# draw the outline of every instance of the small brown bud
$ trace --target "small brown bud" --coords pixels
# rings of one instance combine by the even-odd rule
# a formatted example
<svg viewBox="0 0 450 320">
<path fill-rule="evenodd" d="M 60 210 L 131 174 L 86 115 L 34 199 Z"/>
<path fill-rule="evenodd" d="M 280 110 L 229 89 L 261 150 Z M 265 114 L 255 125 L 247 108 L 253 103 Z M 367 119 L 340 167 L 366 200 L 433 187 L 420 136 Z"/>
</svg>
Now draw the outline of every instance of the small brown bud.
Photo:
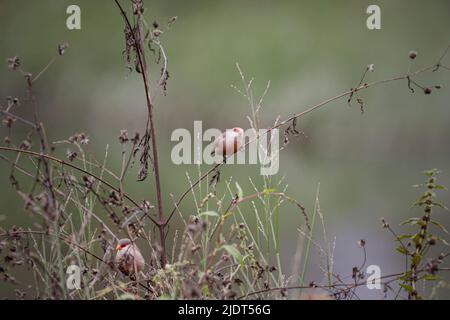
<svg viewBox="0 0 450 320">
<path fill-rule="evenodd" d="M 20 67 L 21 63 L 20 58 L 16 56 L 7 59 L 8 67 L 8 68 L 14 71 L 15 70 Z"/>
<path fill-rule="evenodd" d="M 163 33 L 163 31 L 159 29 L 155 28 L 152 32 L 154 37 L 157 38 Z"/>
<path fill-rule="evenodd" d="M 415 51 L 410 51 L 409 54 L 409 58 L 413 60 L 417 57 L 417 52 Z"/>
<path fill-rule="evenodd" d="M 77 155 L 77 153 L 72 151 L 73 150 L 68 149 L 66 152 L 66 155 L 70 162 L 71 161 L 72 161 L 76 159 Z"/>
<path fill-rule="evenodd" d="M 428 244 L 432 246 L 435 245 L 436 245 L 437 241 L 438 241 L 437 237 L 433 236 L 428 239 Z"/>
</svg>

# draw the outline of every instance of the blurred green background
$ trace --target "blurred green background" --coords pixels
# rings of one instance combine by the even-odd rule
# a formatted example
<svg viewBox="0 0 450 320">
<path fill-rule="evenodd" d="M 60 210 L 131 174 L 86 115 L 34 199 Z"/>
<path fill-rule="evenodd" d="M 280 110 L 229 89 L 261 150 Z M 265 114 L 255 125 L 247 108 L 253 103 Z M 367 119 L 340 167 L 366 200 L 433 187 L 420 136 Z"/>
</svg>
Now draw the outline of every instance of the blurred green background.
<svg viewBox="0 0 450 320">
<path fill-rule="evenodd" d="M 450 42 L 450 4 L 449 0 L 419 1 L 404 0 L 390 1 L 252 1 L 145 1 L 147 22 L 156 20 L 163 24 L 173 15 L 179 18 L 161 39 L 169 59 L 169 77 L 167 97 L 158 92 L 155 104 L 166 211 L 173 206 L 169 193 L 178 195 L 187 188 L 186 171 L 192 178 L 198 174 L 195 166 L 175 166 L 170 161 L 171 132 L 178 127 L 193 130 L 193 120 L 202 120 L 204 128 L 249 127 L 246 117 L 251 112 L 246 102 L 229 84 L 241 85 L 235 65 L 238 61 L 248 79 L 254 76 L 254 92 L 261 95 L 269 79 L 272 83 L 263 106 L 261 122 L 268 128 L 279 114 L 283 118 L 355 86 L 367 65 L 373 63 L 376 71 L 367 75 L 369 81 L 405 74 L 409 63 L 409 50 L 419 51 L 412 70 L 433 64 Z M 289 194 L 300 201 L 311 212 L 318 183 L 320 187 L 321 208 L 325 216 L 329 239 L 336 237 L 335 271 L 343 275 L 351 274 L 351 267 L 360 263 L 363 256 L 355 244 L 360 238 L 367 241 L 368 263 L 380 265 L 383 274 L 402 270 L 403 261 L 395 251 L 391 236 L 380 227 L 380 217 L 385 217 L 395 226 L 406 218 L 419 213 L 409 207 L 420 192 L 410 186 L 423 180 L 422 170 L 436 167 L 443 171 L 439 178 L 443 184 L 450 186 L 449 118 L 450 82 L 449 71 L 420 76 L 417 81 L 425 85 L 443 84 L 443 88 L 428 96 L 419 91 L 412 95 L 403 81 L 372 88 L 359 94 L 365 100 L 365 112 L 362 116 L 356 101 L 350 109 L 344 98 L 300 119 L 299 126 L 308 137 L 293 140 L 281 156 L 280 171 L 275 180 L 285 176 Z M 59 140 L 81 131 L 87 132 L 91 141 L 87 149 L 99 159 L 103 157 L 106 144 L 110 146 L 109 167 L 119 169 L 120 147 L 117 139 L 120 129 L 143 132 L 146 110 L 142 85 L 138 75 L 127 70 L 122 53 L 124 47 L 123 22 L 113 1 L 65 0 L 22 1 L 0 0 L 0 59 L 4 64 L 0 71 L 0 98 L 3 104 L 7 96 L 26 97 L 22 76 L 7 69 L 6 59 L 16 55 L 21 58 L 23 69 L 36 73 L 55 55 L 57 43 L 68 42 L 71 46 L 42 77 L 35 86 L 40 112 L 51 140 Z M 8 183 L 9 165 L 0 163 L 0 213 L 2 226 L 23 225 L 27 220 L 22 203 Z M 298 236 L 297 227 L 301 220 L 293 207 L 283 212 L 281 220 L 283 250 L 282 255 L 286 273 L 290 274 Z M 247 176 L 260 181 L 258 166 L 229 166 L 222 171 L 222 178 L 236 177 L 246 193 L 253 192 Z M 137 183 L 135 169 L 127 181 L 127 189 L 137 198 L 154 198 L 150 177 L 146 182 Z M 71 4 L 80 5 L 82 29 L 71 31 L 66 28 L 66 7 Z M 366 9 L 371 3 L 381 6 L 381 30 L 368 30 Z M 307 279 L 320 281 L 319 256 L 314 257 Z M 372 298 L 382 297 L 383 293 L 362 289 L 361 297 Z M 194 212 L 194 204 L 189 198 L 182 207 L 186 215 Z M 450 204 L 450 192 L 441 192 L 442 203 Z M 30 105 L 23 103 L 21 114 L 30 115 Z M 448 213 L 437 213 L 448 227 Z M 159 75 L 159 66 L 152 66 L 153 79 Z"/>
</svg>

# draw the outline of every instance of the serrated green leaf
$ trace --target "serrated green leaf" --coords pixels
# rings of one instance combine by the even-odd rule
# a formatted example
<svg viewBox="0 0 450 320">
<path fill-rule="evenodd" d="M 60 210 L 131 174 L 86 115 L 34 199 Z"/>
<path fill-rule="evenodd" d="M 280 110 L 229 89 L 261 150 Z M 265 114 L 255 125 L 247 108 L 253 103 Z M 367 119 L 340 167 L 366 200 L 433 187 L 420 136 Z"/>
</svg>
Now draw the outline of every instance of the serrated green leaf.
<svg viewBox="0 0 450 320">
<path fill-rule="evenodd" d="M 412 238 L 414 236 L 411 234 L 401 234 L 400 236 L 399 234 L 397 241 L 399 240 L 408 239 Z"/>
<path fill-rule="evenodd" d="M 407 292 L 412 293 L 414 290 L 412 286 L 410 285 L 404 284 L 400 284 L 400 288 L 401 287 L 407 291 Z"/>
<path fill-rule="evenodd" d="M 433 205 L 441 208 L 447 211 L 450 211 L 449 208 L 444 205 L 440 203 L 434 202 Z"/>
<path fill-rule="evenodd" d="M 406 220 L 401 223 L 400 225 L 411 224 L 412 224 L 417 221 L 422 219 L 419 218 L 410 218 Z"/>
<path fill-rule="evenodd" d="M 450 246 L 450 245 L 446 240 L 439 237 L 436 238 L 444 244 L 444 245 L 449 246 Z"/>
<path fill-rule="evenodd" d="M 418 266 L 422 259 L 422 257 L 420 255 L 416 254 L 414 254 L 412 258 L 412 264 L 415 264 L 413 265 Z"/>
<path fill-rule="evenodd" d="M 408 250 L 406 249 L 402 246 L 398 247 L 395 249 L 402 254 L 409 254 Z"/>
<path fill-rule="evenodd" d="M 430 177 L 435 175 L 436 174 L 440 173 L 438 172 L 440 171 L 436 168 L 432 169 L 429 170 L 423 172 L 425 173 L 425 174 Z"/>
</svg>

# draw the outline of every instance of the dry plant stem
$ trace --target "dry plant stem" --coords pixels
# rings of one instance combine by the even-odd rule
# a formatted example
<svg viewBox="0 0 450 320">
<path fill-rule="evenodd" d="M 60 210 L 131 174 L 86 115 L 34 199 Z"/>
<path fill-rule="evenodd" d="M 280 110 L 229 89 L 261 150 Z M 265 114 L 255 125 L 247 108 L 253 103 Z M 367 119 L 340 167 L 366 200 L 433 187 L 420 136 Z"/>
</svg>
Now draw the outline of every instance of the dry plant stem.
<svg viewBox="0 0 450 320">
<path fill-rule="evenodd" d="M 86 253 L 90 255 L 99 261 L 103 263 L 108 264 L 103 259 L 94 253 L 82 246 L 74 242 L 67 237 L 60 235 L 53 235 L 54 236 L 65 242 L 69 245 L 72 245 L 76 247 Z M 35 234 L 45 236 L 52 236 L 52 235 L 43 231 L 29 230 L 22 230 L 18 231 L 8 232 L 0 234 L 0 237 L 5 237 L 23 234 Z"/>
<path fill-rule="evenodd" d="M 358 92 L 374 86 L 401 80 L 407 80 L 412 76 L 418 75 L 430 71 L 437 71 L 440 67 L 444 67 L 439 62 L 432 65 L 418 70 L 412 73 L 376 81 L 370 83 L 366 83 L 325 100 L 305 110 L 295 114 L 292 116 L 287 118 L 269 129 L 263 133 L 258 135 L 253 139 L 244 144 L 241 149 L 245 150 L 246 146 L 277 128 L 282 127 L 294 120 L 312 112 L 332 102 L 340 99 L 344 97 L 353 95 Z M 177 208 L 189 193 L 195 187 L 210 174 L 224 164 L 223 162 L 216 165 L 207 171 L 181 195 L 179 199 L 177 200 L 173 209 L 167 220 L 167 224 L 169 222 Z M 441 57 L 440 62 L 443 57 Z M 447 53 L 447 49 L 445 53 Z M 234 155 L 230 155 L 229 157 Z"/>
<path fill-rule="evenodd" d="M 19 154 L 21 153 L 30 155 L 31 156 L 39 158 L 42 157 L 65 166 L 67 166 L 83 173 L 92 177 L 113 190 L 120 193 L 120 189 L 115 187 L 111 184 L 103 179 L 75 165 L 50 155 L 40 154 L 40 153 L 28 150 L 24 150 L 16 148 L 6 147 L 0 146 L 0 150 L 9 151 L 15 152 Z M 133 204 L 137 207 L 140 205 L 132 198 L 128 195 L 124 193 L 123 196 Z M 158 225 L 158 222 L 151 217 L 147 215 L 154 224 Z"/>
<path fill-rule="evenodd" d="M 132 35 L 140 68 L 145 90 L 148 113 L 148 119 L 150 127 L 150 131 L 152 147 L 153 159 L 152 157 L 154 171 L 159 219 L 157 226 L 159 230 L 161 250 L 161 264 L 163 268 L 166 263 L 165 240 L 166 236 L 164 231 L 168 221 L 165 221 L 164 217 L 162 201 L 160 178 L 156 137 L 156 130 L 153 118 L 153 104 L 150 92 L 148 77 L 148 70 L 144 50 L 142 32 L 142 12 L 136 12 L 135 16 L 137 19 L 137 30 L 140 35 L 136 36 L 135 31 L 130 22 L 124 10 L 118 0 L 114 0 L 120 11 Z"/>
<path fill-rule="evenodd" d="M 299 286 L 293 286 L 270 288 L 261 290 L 248 293 L 244 295 L 237 298 L 239 300 L 251 296 L 266 293 L 273 291 L 277 291 L 299 289 L 309 289 L 313 288 L 326 289 L 336 289 L 344 286 L 343 290 L 347 290 L 354 289 L 358 287 L 367 285 L 367 281 L 360 281 L 362 282 L 344 283 L 342 282 L 329 285 Z M 388 284 L 397 280 L 405 274 L 403 273 L 394 273 L 396 274 L 385 275 L 380 277 L 379 280 L 391 279 L 387 281 L 383 284 Z M 450 270 L 450 268 L 439 268 L 439 271 L 446 271 Z M 426 271 L 425 269 L 416 270 L 418 274 Z"/>
<path fill-rule="evenodd" d="M 109 265 L 107 261 L 104 260 L 100 257 L 94 253 L 82 246 L 76 243 L 69 238 L 61 235 L 50 234 L 43 231 L 29 230 L 20 230 L 18 231 L 8 232 L 0 234 L 0 237 L 6 237 L 23 234 L 29 235 L 34 234 L 44 236 L 54 236 L 65 242 L 66 242 L 67 245 L 76 247 L 77 248 L 88 254 L 102 263 L 106 265 Z M 139 285 L 143 288 L 147 290 L 149 290 L 149 288 L 145 285 L 139 282 Z"/>
</svg>

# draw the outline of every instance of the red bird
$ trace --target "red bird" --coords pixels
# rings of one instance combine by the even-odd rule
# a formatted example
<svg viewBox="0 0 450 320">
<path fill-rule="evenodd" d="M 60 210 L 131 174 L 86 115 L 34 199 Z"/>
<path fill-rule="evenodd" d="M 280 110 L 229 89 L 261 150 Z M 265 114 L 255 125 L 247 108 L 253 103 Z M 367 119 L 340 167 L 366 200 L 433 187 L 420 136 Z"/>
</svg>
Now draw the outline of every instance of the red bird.
<svg viewBox="0 0 450 320">
<path fill-rule="evenodd" d="M 142 271 L 144 267 L 145 263 L 144 259 L 139 249 L 136 244 L 132 243 L 130 239 L 124 238 L 119 241 L 116 248 L 117 252 L 115 259 L 116 264 L 119 270 L 126 275 L 133 275 Z"/>
<path fill-rule="evenodd" d="M 233 129 L 227 130 L 215 139 L 214 144 L 215 148 L 212 154 L 222 155 L 225 158 L 235 153 L 242 147 L 244 140 L 244 130 L 239 127 L 234 127 Z"/>
</svg>

